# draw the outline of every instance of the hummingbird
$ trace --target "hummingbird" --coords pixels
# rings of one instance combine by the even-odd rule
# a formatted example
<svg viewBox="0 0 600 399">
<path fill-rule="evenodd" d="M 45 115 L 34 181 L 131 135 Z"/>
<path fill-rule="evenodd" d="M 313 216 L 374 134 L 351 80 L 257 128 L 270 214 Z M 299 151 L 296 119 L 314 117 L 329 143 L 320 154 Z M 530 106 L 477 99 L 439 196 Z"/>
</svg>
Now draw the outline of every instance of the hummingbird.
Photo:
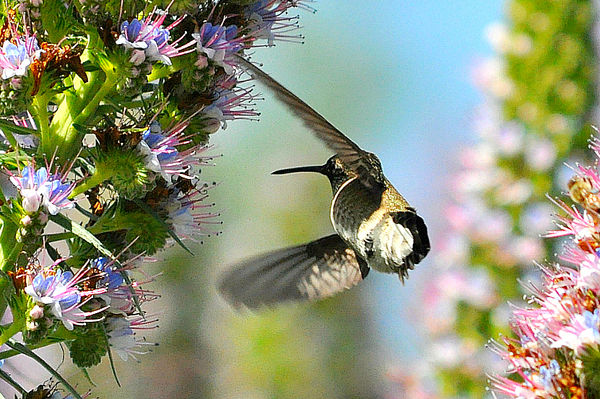
<svg viewBox="0 0 600 399">
<path fill-rule="evenodd" d="M 235 307 L 244 307 L 252 309 L 294 301 L 314 301 L 331 296 L 354 286 L 366 278 L 371 268 L 380 272 L 397 274 L 402 282 L 408 277 L 408 272 L 428 254 L 430 247 L 426 224 L 416 211 L 392 185 L 384 175 L 381 164 L 376 155 L 362 149 L 303 101 L 245 58 L 237 55 L 237 61 L 251 75 L 270 90 L 320 139 L 335 153 L 324 165 L 288 168 L 272 172 L 277 175 L 301 172 L 312 172 L 324 175 L 329 179 L 333 195 L 330 211 L 330 217 L 335 233 L 308 243 L 281 249 L 247 259 L 231 267 L 220 278 L 219 289 L 224 298 Z"/>
</svg>

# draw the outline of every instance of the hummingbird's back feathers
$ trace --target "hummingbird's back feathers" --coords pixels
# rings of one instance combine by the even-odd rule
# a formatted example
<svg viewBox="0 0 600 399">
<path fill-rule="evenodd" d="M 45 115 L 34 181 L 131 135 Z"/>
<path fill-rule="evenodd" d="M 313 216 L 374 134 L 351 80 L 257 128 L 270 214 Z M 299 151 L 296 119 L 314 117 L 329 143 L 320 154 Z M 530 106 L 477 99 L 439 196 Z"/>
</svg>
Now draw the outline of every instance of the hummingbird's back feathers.
<svg viewBox="0 0 600 399">
<path fill-rule="evenodd" d="M 325 298 L 352 287 L 364 279 L 369 272 L 369 268 L 364 260 L 356 256 L 355 252 L 336 234 L 305 244 L 273 251 L 244 261 L 234 266 L 222 275 L 219 284 L 219 289 L 224 298 L 237 308 L 245 307 L 253 309 L 285 302 L 306 300 L 311 301 Z"/>
<path fill-rule="evenodd" d="M 259 68 L 241 56 L 236 54 L 237 61 L 256 79 L 273 91 L 276 97 L 287 106 L 289 110 L 302 120 L 309 129 L 331 149 L 335 151 L 340 160 L 359 176 L 360 180 L 369 188 L 382 189 L 384 184 L 381 166 L 376 156 L 363 150 L 322 116 L 307 104 Z"/>
</svg>

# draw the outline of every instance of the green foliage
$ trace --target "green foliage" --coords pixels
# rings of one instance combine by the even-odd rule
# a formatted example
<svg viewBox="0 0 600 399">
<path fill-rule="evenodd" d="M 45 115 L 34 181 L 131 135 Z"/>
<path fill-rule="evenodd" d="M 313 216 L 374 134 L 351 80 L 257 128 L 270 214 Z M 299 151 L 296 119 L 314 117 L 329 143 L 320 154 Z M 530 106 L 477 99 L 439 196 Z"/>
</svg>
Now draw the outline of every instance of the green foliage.
<svg viewBox="0 0 600 399">
<path fill-rule="evenodd" d="M 118 149 L 106 152 L 102 152 L 96 161 L 96 168 L 95 175 L 100 183 L 106 180 L 110 182 L 116 191 L 124 198 L 130 199 L 139 197 L 148 191 L 150 182 L 144 159 L 141 155 L 132 150 L 122 151 Z M 105 177 L 105 179 L 100 180 L 101 177 Z"/>
<path fill-rule="evenodd" d="M 70 356 L 74 364 L 81 368 L 88 368 L 99 364 L 108 351 L 108 341 L 102 323 L 94 323 L 87 325 L 78 331 L 76 340 L 66 341 Z"/>
<path fill-rule="evenodd" d="M 132 211 L 125 211 L 120 207 L 113 212 L 108 216 L 102 218 L 90 229 L 96 233 L 125 231 L 124 241 L 132 244 L 131 250 L 137 253 L 145 253 L 148 255 L 154 255 L 160 248 L 164 247 L 169 236 L 168 226 L 149 213 L 142 210 Z"/>
<path fill-rule="evenodd" d="M 522 52 L 516 51 L 506 54 L 507 74 L 513 83 L 514 89 L 504 103 L 504 109 L 507 119 L 517 119 L 527 126 L 532 134 L 545 135 L 557 135 L 556 140 L 562 155 L 569 150 L 575 138 L 580 146 L 583 139 L 579 134 L 585 121 L 584 117 L 593 103 L 595 60 L 590 35 L 594 13 L 592 2 L 583 0 L 573 1 L 545 1 L 521 0 L 509 2 L 509 15 L 513 21 L 511 35 L 517 40 L 530 40 L 530 50 Z"/>
<path fill-rule="evenodd" d="M 586 398 L 591 399 L 596 399 L 600 398 L 600 350 L 596 349 L 590 349 L 587 353 L 582 356 L 582 364 L 583 362 L 582 373 L 584 376 L 583 380 L 585 385 L 586 393 Z"/>
<path fill-rule="evenodd" d="M 75 17 L 74 13 L 75 9 L 72 5 L 65 6 L 65 2 L 58 0 L 44 0 L 40 6 L 41 20 L 50 20 L 54 23 L 46 27 L 49 40 L 54 43 L 58 43 L 59 42 L 70 34 L 72 35 L 75 27 L 80 28 L 80 24 Z"/>
</svg>

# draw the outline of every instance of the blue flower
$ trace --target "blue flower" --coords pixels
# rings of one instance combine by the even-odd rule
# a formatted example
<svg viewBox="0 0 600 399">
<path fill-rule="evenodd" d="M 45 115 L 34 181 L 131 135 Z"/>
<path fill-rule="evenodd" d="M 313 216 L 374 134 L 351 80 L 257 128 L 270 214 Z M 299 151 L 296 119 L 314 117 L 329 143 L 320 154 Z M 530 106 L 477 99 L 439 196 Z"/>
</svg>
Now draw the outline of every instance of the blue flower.
<svg viewBox="0 0 600 399">
<path fill-rule="evenodd" d="M 79 290 L 74 285 L 75 280 L 73 274 L 68 271 L 64 272 L 59 268 L 42 269 L 34 278 L 30 284 L 25 287 L 25 292 L 34 299 L 37 304 L 44 306 L 49 306 L 51 312 L 57 319 L 61 320 L 67 329 L 73 330 L 74 321 L 67 317 L 67 313 L 79 305 L 81 298 Z"/>
<path fill-rule="evenodd" d="M 196 41 L 197 45 L 197 51 L 212 60 L 218 65 L 222 66 L 227 75 L 232 75 L 234 71 L 235 60 L 232 55 L 242 50 L 247 42 L 251 42 L 253 38 L 244 36 L 238 37 L 238 28 L 234 24 L 226 27 L 222 25 L 213 25 L 209 22 L 205 22 L 202 26 L 199 33 L 191 34 Z"/>
<path fill-rule="evenodd" d="M 119 271 L 117 271 L 114 265 L 111 260 L 105 257 L 99 257 L 101 258 L 94 259 L 91 263 L 91 267 L 96 269 L 102 272 L 103 276 L 99 282 L 98 282 L 97 286 L 106 288 L 107 291 L 114 290 L 120 287 L 125 283 L 123 277 Z"/>
<path fill-rule="evenodd" d="M 9 79 L 18 76 L 22 76 L 26 75 L 32 61 L 39 56 L 40 51 L 36 37 L 25 37 L 24 40 L 21 38 L 15 38 L 15 44 L 7 40 L 0 49 L 0 70 L 2 70 L 2 79 Z"/>
<path fill-rule="evenodd" d="M 74 186 L 63 182 L 61 176 L 57 174 L 49 175 L 46 167 L 41 167 L 36 171 L 33 165 L 27 165 L 21 172 L 21 176 L 11 176 L 10 180 L 18 189 L 22 198 L 22 205 L 24 210 L 29 213 L 37 212 L 41 205 L 44 205 L 50 214 L 55 215 L 64 209 L 71 209 L 75 204 L 68 199 Z"/>
<path fill-rule="evenodd" d="M 134 18 L 131 22 L 126 21 L 121 24 L 121 33 L 115 44 L 124 46 L 127 49 L 134 50 L 130 61 L 137 65 L 139 65 L 147 59 L 150 61 L 160 61 L 167 65 L 171 65 L 170 58 L 192 52 L 193 50 L 185 50 L 189 47 L 194 45 L 194 40 L 180 47 L 176 47 L 179 41 L 183 40 L 183 36 L 169 44 L 170 34 L 170 30 L 179 24 L 184 17 L 180 18 L 165 28 L 161 27 L 166 17 L 167 13 L 161 13 L 155 19 L 153 13 L 141 21 Z"/>
</svg>

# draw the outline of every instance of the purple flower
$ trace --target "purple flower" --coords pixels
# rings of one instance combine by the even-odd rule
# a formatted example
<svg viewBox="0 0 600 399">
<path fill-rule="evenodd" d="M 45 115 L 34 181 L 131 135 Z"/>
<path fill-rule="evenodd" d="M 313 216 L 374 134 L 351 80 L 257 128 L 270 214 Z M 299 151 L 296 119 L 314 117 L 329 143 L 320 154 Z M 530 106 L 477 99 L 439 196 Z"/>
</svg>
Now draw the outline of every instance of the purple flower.
<svg viewBox="0 0 600 399">
<path fill-rule="evenodd" d="M 95 259 L 90 262 L 90 268 L 101 273 L 101 278 L 96 284 L 96 288 L 106 290 L 98 295 L 104 301 L 108 307 L 108 311 L 112 313 L 126 314 L 132 311 L 134 307 L 132 290 L 126 283 L 120 270 L 118 270 L 112 261 L 105 257 L 101 257 Z"/>
<path fill-rule="evenodd" d="M 24 40 L 19 37 L 14 40 L 15 43 L 6 40 L 0 50 L 0 69 L 2 72 L 1 79 L 9 79 L 18 76 L 25 76 L 32 61 L 39 56 L 40 51 L 36 37 L 25 37 Z"/>
<path fill-rule="evenodd" d="M 167 205 L 168 217 L 168 221 L 173 227 L 175 234 L 182 239 L 189 239 L 193 241 L 199 241 L 199 237 L 214 234 L 220 233 L 209 228 L 207 226 L 221 224 L 221 222 L 214 219 L 220 215 L 218 213 L 208 212 L 205 210 L 214 206 L 213 202 L 209 204 L 203 202 L 208 196 L 205 186 L 201 189 L 194 189 L 186 191 L 182 191 L 176 188 Z"/>
<path fill-rule="evenodd" d="M 253 39 L 246 37 L 238 37 L 238 28 L 234 24 L 226 27 L 222 25 L 213 25 L 209 22 L 205 22 L 200 29 L 200 32 L 191 35 L 196 40 L 197 46 L 197 51 L 212 60 L 218 65 L 223 67 L 227 75 L 231 75 L 234 73 L 235 59 L 231 56 L 243 49 L 246 43 Z"/>
<path fill-rule="evenodd" d="M 201 155 L 210 146 L 188 146 L 192 143 L 190 136 L 186 136 L 184 132 L 189 125 L 189 121 L 184 121 L 177 124 L 164 133 L 158 122 L 153 122 L 149 128 L 144 132 L 142 141 L 138 145 L 138 149 L 146 158 L 146 167 L 151 170 L 160 174 L 167 182 L 172 183 L 173 177 L 181 177 L 189 179 L 193 177 L 190 172 L 191 166 L 210 165 L 210 161 L 215 158 L 212 156 Z M 184 150 L 177 150 L 182 146 L 189 147 Z"/>
<path fill-rule="evenodd" d="M 22 204 L 25 211 L 29 213 L 33 213 L 38 211 L 40 205 L 44 205 L 50 214 L 55 215 L 62 210 L 73 208 L 75 204 L 67 198 L 71 194 L 74 184 L 62 183 L 62 177 L 57 174 L 49 175 L 46 168 L 42 167 L 36 171 L 33 165 L 29 164 L 21 172 L 21 176 L 11 176 L 10 180 L 18 189 L 22 197 Z"/>
<path fill-rule="evenodd" d="M 237 119 L 245 119 L 254 120 L 260 114 L 253 108 L 256 96 L 252 94 L 251 89 L 245 89 L 241 88 L 236 90 L 222 89 L 217 92 L 217 98 L 214 102 L 203 109 L 200 113 L 207 118 L 206 126 L 213 126 L 215 130 L 222 126 L 224 130 L 227 126 L 226 121 Z M 214 120 L 220 123 L 209 123 Z"/>
<path fill-rule="evenodd" d="M 600 309 L 595 309 L 593 313 L 587 310 L 580 314 L 573 314 L 569 324 L 562 327 L 558 333 L 559 339 L 553 342 L 552 347 L 555 348 L 567 347 L 573 350 L 577 353 L 585 352 L 589 347 L 597 348 L 600 343 L 599 320 L 599 313 Z"/>
<path fill-rule="evenodd" d="M 193 49 L 187 49 L 195 43 L 193 40 L 178 48 L 177 44 L 182 40 L 184 36 L 182 36 L 169 45 L 170 35 L 170 30 L 176 26 L 182 21 L 184 17 L 178 19 L 170 25 L 165 28 L 161 27 L 168 13 L 159 13 L 153 20 L 154 12 L 141 21 L 134 18 L 131 22 L 126 21 L 121 24 L 121 34 L 115 43 L 133 51 L 131 60 L 135 65 L 139 65 L 147 59 L 150 61 L 160 61 L 167 65 L 171 65 L 170 58 L 186 54 L 193 51 Z"/>
<path fill-rule="evenodd" d="M 127 361 L 129 357 L 137 360 L 135 355 L 147 354 L 147 350 L 142 350 L 141 347 L 149 345 L 153 346 L 156 344 L 135 339 L 135 330 L 141 330 L 155 328 L 157 319 L 144 318 L 140 316 L 128 317 L 109 317 L 106 321 L 106 328 L 109 344 L 122 360 Z"/>
<path fill-rule="evenodd" d="M 64 272 L 56 266 L 58 262 L 48 268 L 45 268 L 39 271 L 28 285 L 24 289 L 27 294 L 39 305 L 43 307 L 49 307 L 51 314 L 57 319 L 61 321 L 67 330 L 73 330 L 75 325 L 83 325 L 88 322 L 97 321 L 99 320 L 86 319 L 90 316 L 105 310 L 104 308 L 89 312 L 82 311 L 80 307 L 88 301 L 81 301 L 83 295 L 89 296 L 103 292 L 102 290 L 88 291 L 82 293 L 77 286 L 84 276 L 87 269 L 83 268 L 75 275 L 69 271 Z"/>
<path fill-rule="evenodd" d="M 564 237 L 571 236 L 560 259 L 571 265 L 565 266 L 558 263 L 540 267 L 544 275 L 541 288 L 531 287 L 532 295 L 528 299 L 529 307 L 513 309 L 512 328 L 518 339 L 503 338 L 504 345 L 494 343 L 492 347 L 509 365 L 509 372 L 519 374 L 520 381 L 500 376 L 491 378 L 493 390 L 513 398 L 568 398 L 571 392 L 580 392 L 579 397 L 586 397 L 586 374 L 596 372 L 588 367 L 588 358 L 595 357 L 600 346 L 600 258 L 598 250 L 600 246 L 600 221 L 598 217 L 600 177 L 596 169 L 577 165 L 576 169 L 577 175 L 568 183 L 569 194 L 575 205 L 569 206 L 560 200 L 553 200 L 566 214 L 558 216 L 558 228 L 548 233 L 546 237 Z M 595 138 L 591 143 L 591 149 L 598 153 L 598 142 Z"/>
<path fill-rule="evenodd" d="M 275 40 L 292 41 L 298 41 L 302 39 L 302 35 L 290 35 L 289 32 L 299 29 L 298 16 L 288 16 L 287 12 L 290 7 L 301 5 L 301 3 L 284 0 L 260 0 L 246 8 L 245 14 L 250 22 L 249 27 L 251 36 L 255 39 L 266 39 L 269 46 L 273 45 Z M 314 9 L 305 5 L 303 7 L 314 11 Z"/>
</svg>

